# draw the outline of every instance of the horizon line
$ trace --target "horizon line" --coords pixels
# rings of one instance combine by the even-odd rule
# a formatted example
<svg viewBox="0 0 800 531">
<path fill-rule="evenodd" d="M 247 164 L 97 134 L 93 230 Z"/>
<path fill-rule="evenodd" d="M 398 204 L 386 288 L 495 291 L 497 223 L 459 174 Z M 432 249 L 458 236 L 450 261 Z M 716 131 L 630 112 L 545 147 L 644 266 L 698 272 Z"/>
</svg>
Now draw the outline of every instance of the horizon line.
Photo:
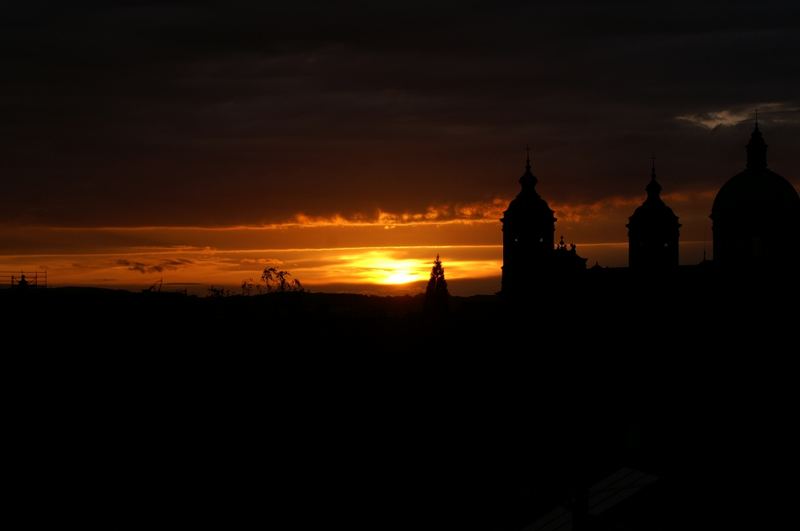
<svg viewBox="0 0 800 531">
<path fill-rule="evenodd" d="M 215 254 L 234 253 L 264 253 L 273 252 L 277 253 L 294 252 L 326 252 L 342 250 L 398 249 L 443 249 L 502 248 L 503 244 L 464 244 L 426 245 L 415 244 L 411 245 L 393 245 L 355 246 L 304 248 L 271 248 L 223 249 L 203 247 L 133 247 L 134 251 L 118 252 L 67 252 L 63 253 L 7 254 L 0 254 L 4 258 L 41 257 L 72 256 L 124 256 L 140 254 L 152 254 L 156 255 L 163 254 L 199 253 L 206 252 Z M 578 247 L 608 247 L 630 245 L 626 240 L 619 242 L 603 242 L 583 243 L 573 242 Z M 700 240 L 679 241 L 679 244 L 700 244 L 707 245 L 708 241 Z"/>
</svg>

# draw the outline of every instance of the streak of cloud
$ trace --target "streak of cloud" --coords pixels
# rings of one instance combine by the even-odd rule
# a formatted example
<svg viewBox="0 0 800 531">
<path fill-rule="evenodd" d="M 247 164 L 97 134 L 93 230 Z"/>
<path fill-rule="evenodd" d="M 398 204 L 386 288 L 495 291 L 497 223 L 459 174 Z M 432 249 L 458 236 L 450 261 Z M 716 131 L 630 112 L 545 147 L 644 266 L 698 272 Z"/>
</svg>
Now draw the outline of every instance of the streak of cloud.
<svg viewBox="0 0 800 531">
<path fill-rule="evenodd" d="M 165 259 L 155 264 L 148 264 L 136 261 L 131 261 L 127 259 L 117 259 L 115 265 L 125 267 L 130 271 L 138 272 L 144 274 L 160 273 L 169 270 L 177 270 L 191 265 L 194 263 L 192 260 L 184 258 Z"/>
<path fill-rule="evenodd" d="M 736 108 L 692 114 L 687 114 L 676 116 L 676 120 L 686 122 L 696 126 L 710 130 L 715 130 L 721 127 L 732 127 L 742 123 L 754 121 L 757 112 L 761 121 L 765 122 L 788 123 L 800 123 L 800 107 L 787 102 L 771 102 Z"/>
</svg>

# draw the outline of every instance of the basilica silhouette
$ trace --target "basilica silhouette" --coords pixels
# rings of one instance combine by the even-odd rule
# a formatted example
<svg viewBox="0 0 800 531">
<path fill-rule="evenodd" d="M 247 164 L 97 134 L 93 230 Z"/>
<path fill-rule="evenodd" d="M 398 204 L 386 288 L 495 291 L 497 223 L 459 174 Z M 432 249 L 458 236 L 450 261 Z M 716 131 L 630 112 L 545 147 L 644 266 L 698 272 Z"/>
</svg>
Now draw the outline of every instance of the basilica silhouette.
<svg viewBox="0 0 800 531">
<path fill-rule="evenodd" d="M 635 210 L 628 223 L 629 251 L 629 266 L 632 271 L 641 272 L 658 272 L 669 271 L 677 269 L 679 264 L 679 234 L 680 224 L 676 215 L 660 196 L 662 188 L 656 179 L 655 158 L 651 170 L 651 179 L 646 188 L 647 198 L 643 204 Z"/>
<path fill-rule="evenodd" d="M 502 218 L 503 244 L 502 293 L 528 292 L 539 273 L 545 273 L 553 269 L 555 224 L 557 220 L 546 202 L 536 191 L 538 180 L 532 173 L 530 154 L 528 155 L 524 174 L 520 178 L 521 191 L 510 203 Z"/>
<path fill-rule="evenodd" d="M 502 293 L 529 292 L 534 285 L 541 282 L 541 275 L 557 275 L 577 272 L 586 270 L 586 260 L 578 255 L 574 243 L 568 246 L 562 236 L 558 245 L 554 245 L 555 225 L 557 220 L 553 211 L 536 190 L 538 179 L 532 172 L 529 152 L 524 173 L 520 178 L 521 191 L 510 203 L 502 218 L 503 242 Z"/>
<path fill-rule="evenodd" d="M 797 267 L 800 256 L 800 195 L 786 179 L 769 169 L 767 165 L 767 147 L 757 122 L 747 145 L 747 162 L 746 169 L 733 177 L 722 186 L 714 201 L 711 214 L 712 221 L 714 262 L 720 268 L 727 271 L 763 270 L 782 271 Z"/>
<path fill-rule="evenodd" d="M 714 201 L 711 213 L 713 236 L 713 270 L 721 274 L 733 272 L 738 274 L 772 272 L 779 273 L 797 269 L 800 264 L 800 196 L 789 181 L 767 168 L 767 146 L 757 123 L 747 145 L 747 168 L 733 177 L 720 189 Z M 533 173 L 529 153 L 524 172 L 520 179 L 521 191 L 510 203 L 502 218 L 503 243 L 502 294 L 509 295 L 529 293 L 547 277 L 573 274 L 586 271 L 586 260 L 578 255 L 575 244 L 567 245 L 562 236 L 558 245 L 554 244 L 556 216 L 536 190 L 538 179 Z M 679 267 L 689 268 L 698 266 L 679 266 L 679 247 L 680 227 L 679 218 L 661 197 L 662 188 L 656 177 L 655 158 L 653 158 L 650 180 L 646 187 L 647 198 L 632 214 L 627 225 L 629 245 L 629 273 L 639 275 L 666 275 L 678 271 Z"/>
</svg>

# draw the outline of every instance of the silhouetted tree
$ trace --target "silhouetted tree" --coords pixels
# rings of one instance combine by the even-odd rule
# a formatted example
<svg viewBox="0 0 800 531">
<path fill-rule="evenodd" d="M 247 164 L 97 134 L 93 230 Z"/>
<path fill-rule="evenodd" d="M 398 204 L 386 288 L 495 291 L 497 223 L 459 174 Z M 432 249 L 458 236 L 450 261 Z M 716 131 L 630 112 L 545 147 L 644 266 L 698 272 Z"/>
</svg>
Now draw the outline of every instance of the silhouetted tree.
<svg viewBox="0 0 800 531">
<path fill-rule="evenodd" d="M 256 287 L 252 279 L 253 278 L 242 281 L 241 287 L 242 291 L 242 295 L 247 296 L 251 295 L 253 291 Z"/>
<path fill-rule="evenodd" d="M 278 269 L 274 267 L 267 267 L 262 271 L 261 280 L 265 283 L 265 288 L 268 293 L 273 292 L 303 292 L 305 290 L 299 280 L 289 278 L 292 276 L 289 272 Z"/>
<path fill-rule="evenodd" d="M 230 291 L 226 289 L 221 287 L 217 288 L 213 286 L 208 287 L 207 297 L 213 298 L 217 298 L 226 297 L 230 295 Z"/>
<path fill-rule="evenodd" d="M 426 312 L 437 314 L 445 312 L 449 304 L 449 294 L 445 278 L 444 269 L 439 255 L 437 253 L 426 290 L 425 307 Z"/>
</svg>

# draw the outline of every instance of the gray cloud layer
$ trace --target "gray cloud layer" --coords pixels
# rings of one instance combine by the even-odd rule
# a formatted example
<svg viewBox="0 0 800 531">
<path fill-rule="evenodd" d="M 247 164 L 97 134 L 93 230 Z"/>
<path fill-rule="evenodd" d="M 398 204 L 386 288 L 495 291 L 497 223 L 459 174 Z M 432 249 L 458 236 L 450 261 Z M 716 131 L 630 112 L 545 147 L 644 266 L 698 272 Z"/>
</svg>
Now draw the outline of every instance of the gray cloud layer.
<svg viewBox="0 0 800 531">
<path fill-rule="evenodd" d="M 223 4 L 203 2 L 103 2 L 87 8 L 41 1 L 5 8 L 0 23 L 0 181 L 0 222 L 87 224 L 226 224 L 284 220 L 299 211 L 315 214 L 417 209 L 430 205 L 514 194 L 523 144 L 532 143 L 542 193 L 557 201 L 593 201 L 606 195 L 638 194 L 646 182 L 650 152 L 656 151 L 666 190 L 716 187 L 742 166 L 749 125 L 740 120 L 760 105 L 774 169 L 792 178 L 800 169 L 798 113 L 800 6 L 795 2 L 732 2 L 652 4 L 637 2 L 435 2 L 303 2 L 303 7 L 234 1 Z M 715 129 L 713 119 L 731 122 Z"/>
</svg>

